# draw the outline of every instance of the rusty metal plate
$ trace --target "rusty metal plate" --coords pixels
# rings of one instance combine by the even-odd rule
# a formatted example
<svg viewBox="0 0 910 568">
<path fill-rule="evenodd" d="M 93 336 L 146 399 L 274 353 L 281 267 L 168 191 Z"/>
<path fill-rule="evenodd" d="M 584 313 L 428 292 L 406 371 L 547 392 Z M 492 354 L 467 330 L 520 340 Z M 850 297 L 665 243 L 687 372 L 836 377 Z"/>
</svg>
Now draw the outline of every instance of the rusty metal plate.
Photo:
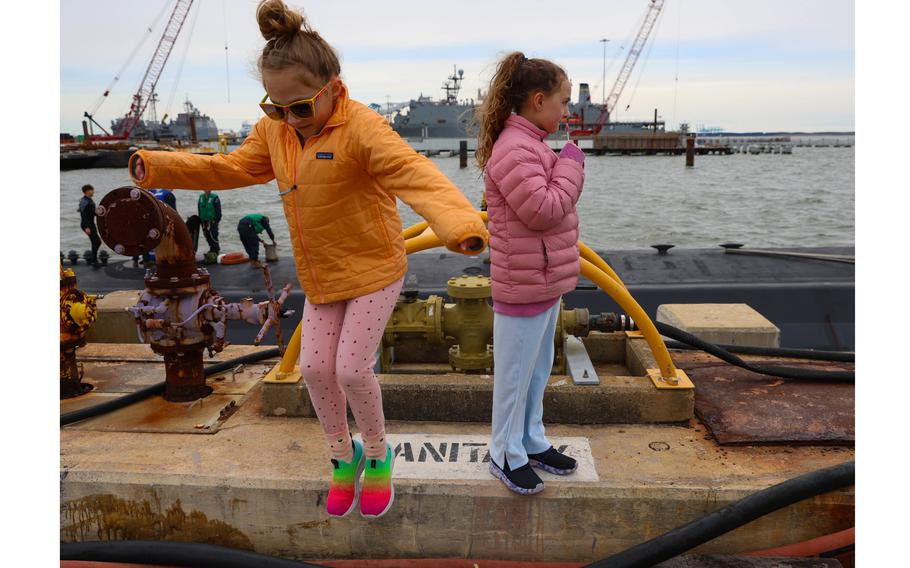
<svg viewBox="0 0 910 568">
<path fill-rule="evenodd" d="M 271 364 L 255 363 L 244 365 L 236 371 L 229 370 L 207 378 L 206 383 L 213 388 L 213 394 L 193 402 L 167 402 L 160 396 L 155 396 L 107 414 L 67 426 L 72 429 L 114 431 L 190 433 L 215 433 L 224 422 L 248 397 L 252 388 L 260 382 L 270 368 Z M 95 361 L 87 360 L 83 362 L 84 368 L 83 382 L 94 385 L 93 390 L 85 395 L 60 401 L 60 415 L 95 405 L 160 382 L 164 380 L 164 362 L 151 360 L 139 361 Z"/>
<path fill-rule="evenodd" d="M 103 415 L 66 426 L 67 429 L 118 432 L 196 433 L 207 434 L 215 433 L 227 419 L 246 398 L 241 395 L 226 395 L 212 394 L 193 403 L 167 401 L 161 396 L 155 396 Z M 99 402 L 112 395 L 101 394 L 95 401 Z"/>
<path fill-rule="evenodd" d="M 852 383 L 833 382 L 829 383 L 788 380 L 754 373 L 701 354 L 673 353 L 674 361 L 686 371 L 695 385 L 695 413 L 710 430 L 719 444 L 793 443 L 851 445 L 855 442 L 855 389 Z M 750 360 L 750 362 L 825 370 L 853 370 L 853 364 L 826 362 L 799 362 L 792 360 Z"/>
<path fill-rule="evenodd" d="M 77 349 L 76 356 L 79 361 L 110 361 L 117 362 L 152 361 L 163 362 L 163 357 L 153 352 L 150 346 L 146 344 L 99 343 L 89 343 Z M 213 358 L 204 357 L 204 365 L 209 365 L 264 350 L 271 349 L 271 346 L 235 345 L 229 345 L 221 352 L 216 354 Z M 278 361 L 278 356 L 276 358 L 263 361 Z"/>
<path fill-rule="evenodd" d="M 85 361 L 83 365 L 84 371 L 83 382 L 91 384 L 95 393 L 130 393 L 165 380 L 164 362 L 93 362 Z M 231 369 L 207 378 L 206 383 L 214 389 L 214 394 L 245 394 L 268 373 L 270 366 L 259 363 L 243 365 L 236 373 Z"/>
</svg>

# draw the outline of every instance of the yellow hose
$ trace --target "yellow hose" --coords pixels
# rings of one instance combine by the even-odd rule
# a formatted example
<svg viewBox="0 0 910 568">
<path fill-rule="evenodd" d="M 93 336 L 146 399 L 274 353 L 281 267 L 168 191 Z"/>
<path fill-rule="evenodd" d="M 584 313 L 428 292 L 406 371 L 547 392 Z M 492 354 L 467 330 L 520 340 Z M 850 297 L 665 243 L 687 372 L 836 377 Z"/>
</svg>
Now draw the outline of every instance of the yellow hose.
<svg viewBox="0 0 910 568">
<path fill-rule="evenodd" d="M 277 372 L 279 376 L 287 375 L 293 371 L 299 357 L 302 329 L 302 317 L 300 322 L 296 328 L 286 348 L 285 353 L 282 359 Z"/>
<path fill-rule="evenodd" d="M 415 237 L 406 240 L 405 243 L 406 254 L 410 254 L 437 247 L 442 246 L 443 244 L 440 238 L 430 229 L 426 229 L 424 232 Z"/>
<path fill-rule="evenodd" d="M 628 291 L 589 261 L 581 258 L 581 274 L 596 284 L 616 302 L 636 322 L 652 352 L 658 364 L 662 377 L 670 379 L 676 379 L 677 371 L 668 351 L 658 331 L 647 314 L 633 298 Z"/>
<path fill-rule="evenodd" d="M 422 221 L 403 230 L 402 237 L 406 240 L 417 236 L 425 230 L 428 226 L 428 221 Z"/>
<path fill-rule="evenodd" d="M 609 276 L 617 283 L 625 289 L 626 287 L 619 277 L 607 263 L 592 249 L 586 245 L 583 241 L 579 240 L 578 244 L 580 252 L 582 258 L 587 260 Z"/>
</svg>

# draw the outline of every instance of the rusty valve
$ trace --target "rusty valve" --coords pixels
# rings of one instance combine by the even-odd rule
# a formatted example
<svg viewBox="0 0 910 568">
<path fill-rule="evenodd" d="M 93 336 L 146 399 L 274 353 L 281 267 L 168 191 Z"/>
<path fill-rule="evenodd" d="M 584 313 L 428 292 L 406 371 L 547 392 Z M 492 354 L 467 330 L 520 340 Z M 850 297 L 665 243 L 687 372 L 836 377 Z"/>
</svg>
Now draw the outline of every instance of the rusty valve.
<svg viewBox="0 0 910 568">
<path fill-rule="evenodd" d="M 165 399 L 172 401 L 188 401 L 206 396 L 213 391 L 205 382 L 202 361 L 202 350 L 207 350 L 210 356 L 226 347 L 226 325 L 228 320 L 240 320 L 262 326 L 255 342 L 259 344 L 267 331 L 274 326 L 280 349 L 283 353 L 279 321 L 291 284 L 286 285 L 275 299 L 268 267 L 264 267 L 269 299 L 256 304 L 250 297 L 230 304 L 211 286 L 209 271 L 196 265 L 195 251 L 189 231 L 177 212 L 158 200 L 147 191 L 132 187 L 122 187 L 112 191 L 103 198 L 99 208 L 98 225 L 100 237 L 119 254 L 136 255 L 155 249 L 156 253 L 156 271 L 147 273 L 145 280 L 146 288 L 136 305 L 128 309 L 136 321 L 139 339 L 164 356 L 166 375 Z"/>
</svg>

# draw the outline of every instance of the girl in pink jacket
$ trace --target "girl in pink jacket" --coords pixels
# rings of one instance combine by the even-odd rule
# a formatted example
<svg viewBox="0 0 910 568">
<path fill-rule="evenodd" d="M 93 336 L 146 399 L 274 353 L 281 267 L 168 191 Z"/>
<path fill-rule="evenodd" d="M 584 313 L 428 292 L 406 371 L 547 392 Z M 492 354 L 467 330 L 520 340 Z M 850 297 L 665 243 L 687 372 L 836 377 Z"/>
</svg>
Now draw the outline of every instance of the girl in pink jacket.
<svg viewBox="0 0 910 568">
<path fill-rule="evenodd" d="M 576 204 L 582 191 L 584 152 L 569 142 L 557 156 L 543 139 L 558 130 L 560 120 L 567 115 L 571 84 L 563 68 L 547 60 L 526 58 L 521 52 L 513 52 L 500 61 L 479 115 L 480 129 L 476 157 L 484 175 L 489 218 L 491 272 L 494 319 L 494 381 L 490 472 L 514 492 L 525 494 L 539 493 L 545 486 L 531 466 L 559 475 L 571 474 L 578 467 L 575 460 L 555 450 L 546 437 L 542 420 L 544 391 L 553 365 L 555 329 L 562 295 L 576 288 L 580 268 Z"/>
</svg>

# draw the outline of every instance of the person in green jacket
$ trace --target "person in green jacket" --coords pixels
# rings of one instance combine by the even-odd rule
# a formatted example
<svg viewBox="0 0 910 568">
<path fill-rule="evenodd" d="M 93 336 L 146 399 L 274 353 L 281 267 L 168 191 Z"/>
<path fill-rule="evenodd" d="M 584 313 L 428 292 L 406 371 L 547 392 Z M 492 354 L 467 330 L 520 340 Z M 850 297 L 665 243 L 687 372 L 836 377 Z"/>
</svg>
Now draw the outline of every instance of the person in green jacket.
<svg viewBox="0 0 910 568">
<path fill-rule="evenodd" d="M 258 268 L 262 266 L 258 259 L 259 247 L 259 234 L 266 231 L 271 240 L 273 245 L 276 244 L 274 234 L 270 226 L 268 217 L 260 213 L 252 213 L 241 218 L 237 228 L 242 242 L 250 261 L 251 267 Z"/>
<path fill-rule="evenodd" d="M 220 247 L 218 239 L 218 228 L 222 215 L 220 198 L 210 190 L 205 190 L 203 194 L 199 196 L 197 204 L 197 209 L 201 224 L 202 230 L 209 247 L 209 253 L 216 254 L 220 252 Z"/>
</svg>

